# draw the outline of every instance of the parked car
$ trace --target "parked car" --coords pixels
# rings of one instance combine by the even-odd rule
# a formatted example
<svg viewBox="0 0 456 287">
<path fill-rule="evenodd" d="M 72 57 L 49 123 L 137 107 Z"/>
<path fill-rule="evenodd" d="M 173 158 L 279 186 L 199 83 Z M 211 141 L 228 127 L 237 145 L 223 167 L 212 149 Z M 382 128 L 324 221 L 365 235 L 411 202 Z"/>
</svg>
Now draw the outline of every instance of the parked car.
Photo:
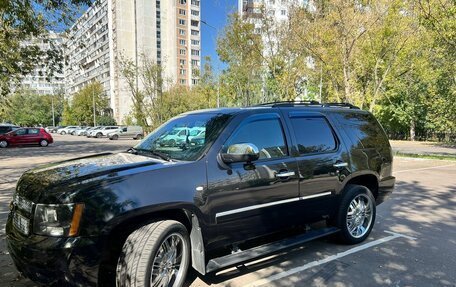
<svg viewBox="0 0 456 287">
<path fill-rule="evenodd" d="M 47 132 L 46 132 L 44 128 L 21 128 L 14 130 L 0 136 L 0 147 L 3 148 L 10 146 L 27 145 L 39 145 L 45 147 L 52 143 L 53 143 L 53 139 L 51 135 Z"/>
<path fill-rule="evenodd" d="M 190 145 L 197 146 L 204 145 L 205 139 L 205 130 L 198 135 L 194 137 L 190 140 Z"/>
<path fill-rule="evenodd" d="M 186 139 L 190 129 L 186 127 L 177 127 L 164 134 L 163 134 L 158 143 L 162 146 L 168 146 L 173 147 L 178 146 L 186 141 Z"/>
<path fill-rule="evenodd" d="M 377 206 L 394 190 L 395 178 L 392 174 L 392 151 L 384 131 L 372 114 L 347 104 L 328 104 L 280 102 L 253 108 L 216 109 L 191 112 L 173 118 L 126 152 L 108 153 L 50 164 L 25 172 L 18 182 L 6 227 L 8 251 L 20 272 L 32 280 L 48 285 L 55 283 L 82 286 L 183 286 L 189 266 L 202 274 L 241 264 L 325 235 L 336 234 L 344 243 L 355 244 L 365 241 L 374 226 Z M 204 127 L 206 138 L 202 145 L 170 148 L 161 146 L 162 137 L 176 129 Z"/>
<path fill-rule="evenodd" d="M 112 132 L 115 130 L 119 129 L 119 127 L 117 126 L 103 126 L 105 127 L 101 127 L 98 129 L 91 130 L 91 131 L 87 133 L 87 137 L 94 137 L 99 138 L 106 137 L 108 133 Z"/>
<path fill-rule="evenodd" d="M 67 126 L 59 126 L 52 128 L 48 131 L 51 133 L 57 133 L 58 131 L 59 130 L 60 130 L 66 127 Z"/>
<path fill-rule="evenodd" d="M 9 132 L 17 129 L 21 127 L 15 125 L 9 124 L 0 124 L 0 135 L 3 134 L 5 134 Z"/>
<path fill-rule="evenodd" d="M 88 128 L 89 127 L 82 126 L 80 126 L 76 128 L 69 131 L 69 134 L 72 135 L 76 135 L 76 132 L 79 130 L 84 130 Z"/>
<path fill-rule="evenodd" d="M 45 128 L 46 132 L 50 133 L 52 129 L 56 128 L 53 126 L 48 126 L 46 127 Z"/>
<path fill-rule="evenodd" d="M 112 132 L 108 133 L 107 137 L 111 140 L 116 140 L 120 138 L 132 138 L 136 140 L 137 139 L 142 139 L 144 136 L 143 128 L 140 126 L 128 126 L 124 127 L 121 127 L 118 129 Z"/>
<path fill-rule="evenodd" d="M 70 134 L 75 130 L 79 128 L 79 126 L 66 126 L 68 127 L 61 128 L 57 130 L 57 133 L 62 134 L 60 135 Z"/>
<path fill-rule="evenodd" d="M 86 127 L 79 129 L 75 131 L 75 135 L 79 136 L 83 136 L 87 135 L 87 132 L 94 129 L 100 128 L 100 126 L 96 126 L 98 127 Z"/>
</svg>

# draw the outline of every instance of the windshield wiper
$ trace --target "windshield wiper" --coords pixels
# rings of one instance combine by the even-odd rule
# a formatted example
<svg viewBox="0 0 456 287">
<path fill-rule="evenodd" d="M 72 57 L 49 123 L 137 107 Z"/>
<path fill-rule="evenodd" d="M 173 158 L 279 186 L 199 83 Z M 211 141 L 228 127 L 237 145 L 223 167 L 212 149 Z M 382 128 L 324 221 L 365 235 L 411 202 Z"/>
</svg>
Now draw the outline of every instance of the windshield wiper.
<svg viewBox="0 0 456 287">
<path fill-rule="evenodd" d="M 168 154 L 153 150 L 141 149 L 137 149 L 132 147 L 127 150 L 127 152 L 135 154 L 142 153 L 147 153 L 151 154 L 156 157 L 157 157 L 166 161 L 171 161 L 171 159 Z"/>
</svg>

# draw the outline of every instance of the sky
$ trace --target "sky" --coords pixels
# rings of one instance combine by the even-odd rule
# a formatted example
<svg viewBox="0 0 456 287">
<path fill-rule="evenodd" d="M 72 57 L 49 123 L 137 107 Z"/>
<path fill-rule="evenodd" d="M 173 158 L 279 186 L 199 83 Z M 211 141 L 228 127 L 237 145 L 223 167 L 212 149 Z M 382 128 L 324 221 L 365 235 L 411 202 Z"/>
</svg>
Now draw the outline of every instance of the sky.
<svg viewBox="0 0 456 287">
<path fill-rule="evenodd" d="M 237 10 L 237 0 L 201 0 L 201 20 L 206 22 L 208 25 L 201 23 L 201 39 L 202 59 L 206 56 L 210 56 L 212 60 L 214 70 L 219 71 L 223 69 L 224 65 L 219 59 L 216 50 L 216 45 L 217 35 L 223 32 L 224 26 L 226 25 L 229 14 Z M 213 26 L 211 28 L 207 25 Z"/>
</svg>

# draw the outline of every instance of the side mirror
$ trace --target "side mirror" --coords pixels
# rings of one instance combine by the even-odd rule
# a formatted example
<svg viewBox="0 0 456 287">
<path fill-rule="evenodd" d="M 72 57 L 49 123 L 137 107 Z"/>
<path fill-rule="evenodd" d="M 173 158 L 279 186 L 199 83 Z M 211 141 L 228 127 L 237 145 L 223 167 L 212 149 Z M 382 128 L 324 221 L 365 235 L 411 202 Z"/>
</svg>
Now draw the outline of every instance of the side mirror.
<svg viewBox="0 0 456 287">
<path fill-rule="evenodd" d="M 239 144 L 235 144 L 228 147 L 227 151 L 220 154 L 222 161 L 227 164 L 231 163 L 240 162 L 251 162 L 259 159 L 259 149 L 254 144 L 248 143 L 243 143 Z"/>
</svg>

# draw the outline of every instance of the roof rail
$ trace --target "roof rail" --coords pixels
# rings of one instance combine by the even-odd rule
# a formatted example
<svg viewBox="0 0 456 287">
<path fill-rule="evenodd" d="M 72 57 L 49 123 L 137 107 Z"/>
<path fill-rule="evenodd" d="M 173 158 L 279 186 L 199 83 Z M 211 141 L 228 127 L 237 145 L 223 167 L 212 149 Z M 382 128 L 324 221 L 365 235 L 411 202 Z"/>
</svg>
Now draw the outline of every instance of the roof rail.
<svg viewBox="0 0 456 287">
<path fill-rule="evenodd" d="M 325 107 L 334 107 L 345 108 L 354 109 L 358 109 L 360 108 L 349 103 L 321 103 L 317 101 L 276 101 L 278 102 L 273 102 L 265 103 L 254 105 L 254 107 L 270 106 L 271 107 L 285 107 L 304 106 Z"/>
</svg>

